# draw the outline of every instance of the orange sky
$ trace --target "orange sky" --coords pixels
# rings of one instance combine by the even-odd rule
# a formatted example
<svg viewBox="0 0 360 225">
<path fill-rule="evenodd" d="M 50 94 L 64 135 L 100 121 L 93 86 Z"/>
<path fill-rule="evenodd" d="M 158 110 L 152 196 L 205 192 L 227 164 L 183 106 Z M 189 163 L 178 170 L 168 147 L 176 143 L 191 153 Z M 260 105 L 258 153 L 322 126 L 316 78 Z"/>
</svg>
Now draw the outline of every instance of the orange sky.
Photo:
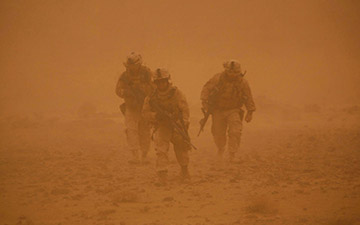
<svg viewBox="0 0 360 225">
<path fill-rule="evenodd" d="M 243 65 L 255 96 L 264 95 L 276 101 L 295 104 L 317 103 L 324 104 L 359 104 L 360 90 L 358 86 L 360 82 L 360 30 L 360 2 L 351 0 L 339 1 L 207 1 L 134 0 L 114 1 L 9 1 L 0 2 L 0 53 L 1 95 L 0 106 L 3 112 L 12 111 L 26 112 L 47 111 L 55 112 L 74 111 L 84 102 L 94 102 L 101 110 L 116 111 L 119 101 L 114 91 L 118 73 L 124 70 L 122 62 L 131 51 L 140 52 L 149 68 L 166 67 L 171 71 L 174 83 L 184 91 L 189 101 L 194 103 L 198 102 L 200 90 L 205 81 L 221 70 L 223 61 L 229 59 L 238 59 Z"/>
</svg>

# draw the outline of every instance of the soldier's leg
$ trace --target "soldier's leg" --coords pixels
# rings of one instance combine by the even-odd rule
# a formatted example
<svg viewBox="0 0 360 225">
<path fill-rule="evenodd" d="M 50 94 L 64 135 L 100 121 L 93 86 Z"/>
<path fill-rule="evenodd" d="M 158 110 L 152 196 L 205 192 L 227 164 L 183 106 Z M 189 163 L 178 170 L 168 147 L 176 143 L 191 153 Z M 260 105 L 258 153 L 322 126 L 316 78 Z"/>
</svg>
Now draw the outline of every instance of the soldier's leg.
<svg viewBox="0 0 360 225">
<path fill-rule="evenodd" d="M 225 149 L 226 143 L 226 138 L 227 122 L 223 112 L 215 111 L 212 115 L 212 126 L 211 130 L 213 135 L 214 141 L 218 149 L 218 153 L 220 157 L 223 153 Z"/>
<path fill-rule="evenodd" d="M 229 114 L 227 118 L 229 128 L 228 130 L 228 134 L 229 140 L 228 140 L 229 160 L 232 161 L 233 161 L 235 154 L 237 151 L 239 147 L 240 143 L 242 128 L 242 122 L 238 111 L 234 111 Z"/>
<path fill-rule="evenodd" d="M 146 157 L 148 153 L 150 148 L 151 134 L 150 129 L 150 125 L 147 121 L 142 118 L 139 123 L 139 141 L 140 145 L 142 162 L 144 162 L 146 161 Z"/>
<path fill-rule="evenodd" d="M 140 113 L 135 110 L 128 108 L 127 107 L 125 114 L 125 118 L 126 132 L 128 147 L 132 154 L 133 158 L 133 159 L 128 162 L 132 163 L 136 163 L 140 162 L 139 159 L 139 151 L 140 147 L 139 140 L 139 127 Z"/>
<path fill-rule="evenodd" d="M 158 172 L 163 171 L 167 171 L 169 162 L 168 153 L 170 144 L 171 134 L 171 130 L 167 127 L 163 126 L 159 126 L 156 130 L 155 134 L 154 135 L 154 141 L 156 156 L 157 156 L 156 163 L 156 169 Z"/>
<path fill-rule="evenodd" d="M 177 160 L 181 168 L 181 174 L 182 178 L 187 179 L 191 178 L 190 177 L 188 169 L 189 159 L 189 151 L 191 150 L 191 146 L 187 143 L 184 142 L 183 138 L 174 132 L 173 133 L 172 140 L 171 140 L 174 146 L 174 149 Z"/>
</svg>

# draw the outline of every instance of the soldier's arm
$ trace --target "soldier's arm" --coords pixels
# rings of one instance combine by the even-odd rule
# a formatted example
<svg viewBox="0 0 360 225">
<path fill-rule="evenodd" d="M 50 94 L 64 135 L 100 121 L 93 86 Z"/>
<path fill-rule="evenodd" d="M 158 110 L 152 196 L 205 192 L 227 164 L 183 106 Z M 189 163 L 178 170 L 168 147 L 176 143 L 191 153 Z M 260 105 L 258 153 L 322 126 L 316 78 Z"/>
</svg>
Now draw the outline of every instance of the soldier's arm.
<svg viewBox="0 0 360 225">
<path fill-rule="evenodd" d="M 150 102 L 150 98 L 151 97 L 147 96 L 144 101 L 144 103 L 142 109 L 142 115 L 144 119 L 149 121 L 154 122 L 155 120 L 156 113 L 151 110 Z"/>
<path fill-rule="evenodd" d="M 127 85 L 124 81 L 124 74 L 123 74 L 119 77 L 116 87 L 115 92 L 120 98 L 124 98 L 125 97 L 124 94 L 124 90 L 127 86 Z"/>
<path fill-rule="evenodd" d="M 153 81 L 153 75 L 150 69 L 148 68 L 146 68 L 147 83 L 146 88 L 146 95 L 150 95 L 154 91 L 156 87 Z"/>
<path fill-rule="evenodd" d="M 243 88 L 243 93 L 244 103 L 247 110 L 247 111 L 251 113 L 255 111 L 256 109 L 255 105 L 251 91 L 250 87 L 247 81 L 247 80 L 244 79 L 242 83 Z"/>
<path fill-rule="evenodd" d="M 202 89 L 200 98 L 202 103 L 202 105 L 206 110 L 208 107 L 209 97 L 211 93 L 218 83 L 219 81 L 219 77 L 220 75 L 216 74 L 218 75 L 216 75 L 208 81 L 205 84 Z"/>
</svg>

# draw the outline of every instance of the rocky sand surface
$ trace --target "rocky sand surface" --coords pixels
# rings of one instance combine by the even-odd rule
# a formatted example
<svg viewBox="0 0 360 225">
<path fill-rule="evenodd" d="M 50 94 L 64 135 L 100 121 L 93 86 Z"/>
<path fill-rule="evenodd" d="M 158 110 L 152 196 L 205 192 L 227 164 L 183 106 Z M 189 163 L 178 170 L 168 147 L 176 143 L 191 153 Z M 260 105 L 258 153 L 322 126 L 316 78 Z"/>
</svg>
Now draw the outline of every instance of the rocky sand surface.
<svg viewBox="0 0 360 225">
<path fill-rule="evenodd" d="M 358 120 L 336 124 L 328 121 L 321 123 L 288 122 L 267 125 L 259 122 L 244 125 L 241 148 L 234 164 L 227 163 L 225 154 L 223 163 L 216 159 L 216 151 L 207 125 L 205 132 L 198 138 L 192 138 L 199 149 L 191 152 L 191 182 L 182 183 L 179 178 L 179 168 L 175 160 L 174 153 L 170 151 L 171 166 L 169 172 L 169 182 L 167 186 L 156 186 L 155 155 L 153 148 L 149 154 L 150 164 L 144 165 L 132 165 L 128 163 L 130 154 L 127 150 L 123 124 L 120 119 L 107 119 L 101 118 L 64 120 L 58 118 L 36 121 L 21 119 L 8 118 L 1 121 L 0 156 L 0 225 L 75 225 L 79 224 L 120 225 L 179 225 L 188 224 L 195 225 L 212 224 L 216 225 L 257 224 L 286 224 L 355 225 L 360 223 L 360 128 Z M 195 137 L 198 127 L 195 123 L 189 132 Z"/>
</svg>

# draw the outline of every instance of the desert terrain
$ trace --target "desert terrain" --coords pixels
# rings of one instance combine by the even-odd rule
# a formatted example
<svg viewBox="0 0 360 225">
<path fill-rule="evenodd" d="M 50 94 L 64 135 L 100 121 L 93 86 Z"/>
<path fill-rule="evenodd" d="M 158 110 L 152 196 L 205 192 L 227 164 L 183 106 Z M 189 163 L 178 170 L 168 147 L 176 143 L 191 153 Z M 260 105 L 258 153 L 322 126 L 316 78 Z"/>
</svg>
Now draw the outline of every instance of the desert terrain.
<svg viewBox="0 0 360 225">
<path fill-rule="evenodd" d="M 7 117 L 1 120 L 0 178 L 0 225 L 45 225 L 88 224 L 123 225 L 222 224 L 298 224 L 353 225 L 360 224 L 360 115 L 358 106 L 321 110 L 316 106 L 308 106 L 302 109 L 294 110 L 285 108 L 276 111 L 272 110 L 256 113 L 252 122 L 244 125 L 241 148 L 234 164 L 226 163 L 226 156 L 222 164 L 216 158 L 216 151 L 210 132 L 211 120 L 207 125 L 204 132 L 197 139 L 196 134 L 199 128 L 197 122 L 201 115 L 194 112 L 190 131 L 193 141 L 199 149 L 191 152 L 191 182 L 182 183 L 179 178 L 179 169 L 172 151 L 170 149 L 171 163 L 168 186 L 157 186 L 155 170 L 155 153 L 153 148 L 149 156 L 151 163 L 147 165 L 132 165 L 128 163 L 130 154 L 127 149 L 122 115 L 118 113 L 106 114 L 79 111 L 77 115 L 46 117 L 40 115 L 18 116 Z"/>
<path fill-rule="evenodd" d="M 33 0 L 0 0 L 0 225 L 284 225 L 360 225 L 360 13 L 360 1 L 350 0 L 272 0 L 216 0 L 89 0 L 55 1 Z M 131 52 L 140 53 L 145 66 L 154 71 L 159 68 L 170 70 L 171 82 L 185 94 L 191 109 L 190 137 L 199 150 L 193 150 L 190 155 L 191 182 L 180 182 L 179 169 L 172 148 L 170 154 L 169 182 L 167 186 L 158 186 L 155 170 L 155 152 L 152 145 L 149 155 L 150 165 L 129 165 L 130 154 L 126 144 L 124 118 L 119 109 L 122 100 L 113 92 L 119 77 L 125 70 L 124 63 Z M 201 116 L 199 97 L 201 89 L 210 78 L 224 70 L 223 63 L 233 59 L 239 61 L 251 88 L 257 110 L 251 123 L 244 123 L 241 145 L 234 164 L 218 160 L 210 130 L 211 120 L 207 124 L 203 133 L 197 138 Z"/>
</svg>

